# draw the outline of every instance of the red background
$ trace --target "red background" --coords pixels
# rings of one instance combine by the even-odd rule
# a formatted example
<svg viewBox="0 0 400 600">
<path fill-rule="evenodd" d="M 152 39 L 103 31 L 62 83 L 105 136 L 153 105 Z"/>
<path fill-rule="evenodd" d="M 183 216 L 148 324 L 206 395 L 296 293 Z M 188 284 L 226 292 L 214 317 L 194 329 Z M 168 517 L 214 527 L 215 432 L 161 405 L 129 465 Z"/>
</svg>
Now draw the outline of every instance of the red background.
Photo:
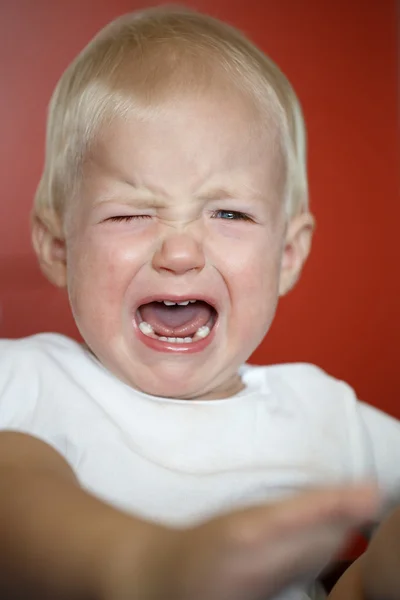
<svg viewBox="0 0 400 600">
<path fill-rule="evenodd" d="M 277 61 L 295 85 L 303 105 L 309 132 L 309 166 L 312 206 L 318 223 L 313 252 L 301 281 L 294 292 L 282 302 L 270 334 L 252 359 L 257 362 L 311 361 L 353 384 L 360 397 L 400 417 L 397 353 L 400 336 L 398 313 L 398 244 L 400 212 L 397 175 L 399 154 L 398 150 L 396 58 L 396 0 L 235 0 L 194 0 L 186 4 L 228 20 L 243 29 Z M 40 275 L 30 245 L 28 215 L 43 161 L 45 113 L 50 94 L 64 67 L 103 24 L 120 14 L 152 3 L 123 0 L 11 0 L 0 3 L 0 117 L 1 121 L 0 274 L 0 336 L 15 337 L 50 330 L 76 335 L 64 294 L 52 288 Z"/>
</svg>

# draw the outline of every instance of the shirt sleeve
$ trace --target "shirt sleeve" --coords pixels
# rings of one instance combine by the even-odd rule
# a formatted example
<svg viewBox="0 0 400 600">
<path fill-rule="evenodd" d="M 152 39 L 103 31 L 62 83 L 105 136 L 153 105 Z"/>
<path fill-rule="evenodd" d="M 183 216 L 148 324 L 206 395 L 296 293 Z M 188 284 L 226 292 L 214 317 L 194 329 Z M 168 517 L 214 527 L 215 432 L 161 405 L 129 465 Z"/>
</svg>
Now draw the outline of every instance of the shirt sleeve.
<svg viewBox="0 0 400 600">
<path fill-rule="evenodd" d="M 400 421 L 381 411 L 365 403 L 359 402 L 359 412 L 365 433 L 365 437 L 366 451 L 373 466 L 377 483 L 382 491 L 384 504 L 384 514 L 391 510 L 396 506 L 400 506 Z"/>
<path fill-rule="evenodd" d="M 35 410 L 37 391 L 37 383 L 38 377 L 29 360 L 26 360 L 26 355 L 23 340 L 0 340 L 0 430 L 9 429 L 20 429 L 27 420 L 31 420 Z"/>
<path fill-rule="evenodd" d="M 8 340 L 0 339 L 0 431 L 9 430 L 27 434 L 34 436 L 50 445 L 65 458 L 74 469 L 79 460 L 80 453 L 74 442 L 63 426 L 62 411 L 57 419 L 55 417 L 61 406 L 48 406 L 48 399 L 43 393 L 45 389 L 46 373 L 41 367 L 43 359 L 42 353 L 38 349 L 38 343 L 33 339 L 24 338 L 17 340 Z"/>
</svg>

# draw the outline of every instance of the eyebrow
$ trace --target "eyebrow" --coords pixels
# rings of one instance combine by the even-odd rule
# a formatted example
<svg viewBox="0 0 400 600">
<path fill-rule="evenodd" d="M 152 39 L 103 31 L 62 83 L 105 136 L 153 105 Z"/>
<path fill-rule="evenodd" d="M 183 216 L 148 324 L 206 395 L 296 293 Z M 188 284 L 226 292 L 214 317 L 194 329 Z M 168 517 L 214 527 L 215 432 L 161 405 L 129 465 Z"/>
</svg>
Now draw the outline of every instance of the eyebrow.
<svg viewBox="0 0 400 600">
<path fill-rule="evenodd" d="M 137 187 L 129 181 L 121 180 L 120 182 L 130 187 L 129 193 L 124 192 L 120 193 L 117 191 L 113 191 L 108 194 L 103 195 L 98 201 L 99 206 L 110 203 L 117 203 L 129 205 L 134 204 L 135 208 L 140 208 L 138 209 L 153 207 L 158 209 L 167 207 L 167 202 L 161 199 L 159 195 L 156 194 L 147 187 Z"/>
<path fill-rule="evenodd" d="M 200 200 L 211 201 L 216 201 L 226 199 L 232 199 L 238 196 L 232 192 L 234 190 L 230 190 L 220 187 L 216 188 L 212 188 L 201 193 L 197 196 Z"/>
<path fill-rule="evenodd" d="M 248 200 L 263 199 L 265 195 L 258 191 L 255 191 L 246 186 L 238 185 L 236 189 L 222 186 L 211 188 L 202 192 L 196 196 L 199 199 L 205 201 L 213 201 L 234 200 L 243 199 Z"/>
</svg>

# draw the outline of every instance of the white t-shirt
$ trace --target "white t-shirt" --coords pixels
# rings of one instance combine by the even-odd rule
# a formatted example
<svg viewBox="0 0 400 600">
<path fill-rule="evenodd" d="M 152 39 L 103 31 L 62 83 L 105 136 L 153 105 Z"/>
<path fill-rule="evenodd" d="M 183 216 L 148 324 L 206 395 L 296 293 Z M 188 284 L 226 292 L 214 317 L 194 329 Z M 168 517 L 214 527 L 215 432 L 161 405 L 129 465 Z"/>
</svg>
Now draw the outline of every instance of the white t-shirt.
<svg viewBox="0 0 400 600">
<path fill-rule="evenodd" d="M 353 391 L 348 385 L 329 376 L 313 365 L 297 364 L 264 367 L 244 366 L 241 371 L 246 390 L 226 400 L 185 401 L 152 397 L 130 388 L 105 369 L 93 355 L 75 341 L 56 334 L 42 334 L 19 340 L 0 340 L 0 428 L 30 433 L 48 442 L 64 456 L 76 472 L 83 487 L 116 506 L 143 517 L 171 525 L 184 526 L 234 508 L 277 499 L 312 486 L 369 479 L 379 480 L 388 505 L 400 503 L 400 423 L 393 418 L 357 400 Z M 285 600 L 301 600 L 309 597 L 299 588 L 292 588 L 279 597 Z"/>
</svg>

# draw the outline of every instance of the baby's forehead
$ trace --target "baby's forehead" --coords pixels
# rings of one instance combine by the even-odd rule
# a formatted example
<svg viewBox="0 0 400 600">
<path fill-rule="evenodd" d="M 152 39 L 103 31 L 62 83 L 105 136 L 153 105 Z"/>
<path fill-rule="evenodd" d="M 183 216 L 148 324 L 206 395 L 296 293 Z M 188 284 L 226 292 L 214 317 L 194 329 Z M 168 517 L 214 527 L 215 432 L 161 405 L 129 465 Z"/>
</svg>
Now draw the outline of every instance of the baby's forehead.
<svg viewBox="0 0 400 600">
<path fill-rule="evenodd" d="M 199 147 L 203 143 L 210 143 L 214 149 L 234 154 L 247 148 L 247 156 L 242 155 L 243 160 L 253 152 L 277 152 L 282 136 L 281 127 L 272 108 L 255 100 L 253 96 L 224 81 L 216 81 L 205 89 L 195 90 L 191 88 L 169 91 L 157 99 L 137 98 L 135 94 L 129 99 L 130 106 L 123 116 L 116 115 L 100 128 L 94 148 L 104 152 L 112 141 L 115 144 L 157 148 L 159 139 L 169 137 L 169 145 L 160 147 L 160 150 L 170 152 L 173 146 L 184 148 Z"/>
<path fill-rule="evenodd" d="M 213 187 L 222 186 L 224 181 L 229 181 L 232 188 L 235 181 L 239 187 L 252 186 L 279 186 L 283 167 L 278 128 L 257 112 L 252 104 L 233 94 L 210 91 L 206 95 L 174 98 L 174 102 L 166 102 L 155 111 L 149 112 L 146 118 L 132 111 L 131 115 L 123 119 L 115 119 L 108 127 L 103 129 L 91 153 L 92 172 L 146 185 L 151 181 L 157 180 L 161 186 L 173 189 L 182 183 L 193 189 L 201 189 L 203 181 L 211 181 Z"/>
</svg>

